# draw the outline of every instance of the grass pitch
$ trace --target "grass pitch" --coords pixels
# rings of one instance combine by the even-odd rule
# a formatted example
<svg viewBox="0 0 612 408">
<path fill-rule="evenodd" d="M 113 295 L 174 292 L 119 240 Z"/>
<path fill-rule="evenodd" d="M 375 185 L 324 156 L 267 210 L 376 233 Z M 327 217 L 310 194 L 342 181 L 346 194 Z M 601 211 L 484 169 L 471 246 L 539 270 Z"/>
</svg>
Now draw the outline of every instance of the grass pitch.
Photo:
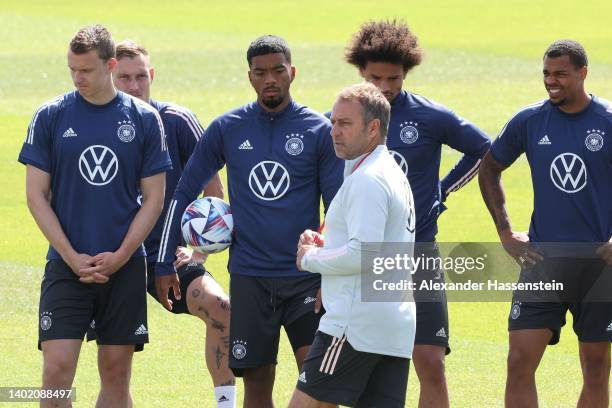
<svg viewBox="0 0 612 408">
<path fill-rule="evenodd" d="M 152 93 L 155 99 L 174 101 L 192 108 L 205 124 L 226 110 L 253 100 L 254 94 L 247 81 L 245 51 L 252 38 L 271 32 L 285 37 L 291 45 L 298 75 L 291 92 L 296 100 L 321 111 L 328 110 L 341 86 L 360 81 L 355 71 L 342 61 L 343 47 L 361 22 L 370 19 L 403 17 L 418 35 L 426 53 L 425 62 L 409 74 L 405 87 L 451 107 L 494 137 L 509 117 L 521 107 L 546 96 L 541 83 L 541 55 L 548 44 L 559 37 L 581 40 L 590 56 L 591 66 L 587 86 L 591 93 L 612 99 L 612 51 L 608 17 L 612 12 L 612 3 L 600 1 L 571 2 L 491 1 L 377 2 L 257 2 L 247 1 L 194 3 L 186 1 L 114 2 L 99 6 L 76 5 L 67 1 L 2 1 L 0 16 L 0 128 L 4 131 L 0 141 L 0 282 L 0 356 L 4 362 L 0 375 L 0 386 L 36 386 L 40 384 L 41 356 L 36 349 L 38 297 L 46 244 L 25 206 L 24 169 L 16 160 L 31 114 L 40 103 L 72 88 L 65 60 L 68 41 L 79 27 L 96 21 L 108 26 L 117 41 L 129 37 L 147 45 L 157 72 Z M 212 386 L 204 364 L 203 349 L 205 330 L 200 322 L 188 316 L 172 316 L 151 300 L 149 307 L 150 344 L 135 359 L 132 388 L 135 405 L 144 407 L 191 406 L 214 407 Z M 447 359 L 447 371 L 452 407 L 502 407 L 507 347 L 506 321 L 509 305 L 504 303 L 451 303 L 450 308 L 452 353 Z M 542 407 L 574 407 L 581 383 L 576 340 L 569 321 L 558 346 L 548 349 L 537 375 Z M 448 198 L 449 210 L 441 216 L 439 241 L 495 241 L 497 237 L 479 194 L 475 181 Z M 528 166 L 523 158 L 504 176 L 514 228 L 527 229 L 532 200 Z M 98 387 L 94 346 L 86 343 L 83 347 L 75 384 L 79 406 L 92 406 Z M 277 406 L 286 406 L 298 374 L 290 348 L 283 336 L 274 395 Z M 227 289 L 226 254 L 211 257 L 207 265 Z M 410 377 L 408 406 L 417 406 L 418 382 L 413 370 Z M 443 172 L 459 158 L 455 152 L 444 150 Z M 239 381 L 239 404 L 243 390 Z"/>
</svg>

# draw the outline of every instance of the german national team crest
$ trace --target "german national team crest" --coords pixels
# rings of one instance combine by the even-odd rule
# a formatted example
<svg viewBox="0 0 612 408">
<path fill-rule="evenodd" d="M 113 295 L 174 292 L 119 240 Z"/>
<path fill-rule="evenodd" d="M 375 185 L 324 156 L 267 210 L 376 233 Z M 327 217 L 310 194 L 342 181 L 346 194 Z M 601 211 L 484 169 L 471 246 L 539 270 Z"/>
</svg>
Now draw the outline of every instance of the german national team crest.
<svg viewBox="0 0 612 408">
<path fill-rule="evenodd" d="M 41 315 L 40 322 L 40 326 L 43 331 L 46 331 L 50 329 L 52 325 L 52 321 L 51 317 L 52 313 L 50 312 L 43 312 Z"/>
<path fill-rule="evenodd" d="M 404 122 L 400 124 L 401 129 L 400 133 L 400 137 L 403 142 L 407 144 L 411 144 L 417 141 L 418 137 L 418 128 L 417 130 L 418 123 L 409 121 L 410 122 Z"/>
<path fill-rule="evenodd" d="M 518 318 L 520 315 L 520 302 L 515 302 L 512 307 L 511 312 L 511 318 L 514 320 L 518 319 Z"/>
<path fill-rule="evenodd" d="M 285 145 L 285 150 L 291 155 L 296 156 L 300 154 L 304 149 L 304 145 L 302 139 L 303 139 L 303 135 L 295 133 L 290 133 L 292 134 L 286 135 L 287 141 Z"/>
<path fill-rule="evenodd" d="M 130 120 L 118 121 L 119 127 L 117 131 L 117 134 L 120 140 L 126 143 L 131 142 L 135 137 L 135 128 Z"/>
<path fill-rule="evenodd" d="M 605 133 L 598 129 L 587 130 L 588 135 L 585 140 L 585 144 L 587 148 L 591 151 L 595 152 L 600 150 L 603 146 L 604 141 L 603 136 Z"/>
<path fill-rule="evenodd" d="M 247 351 L 246 347 L 247 343 L 246 341 L 238 340 L 233 341 L 232 354 L 236 359 L 240 360 L 243 359 L 246 355 Z"/>
</svg>

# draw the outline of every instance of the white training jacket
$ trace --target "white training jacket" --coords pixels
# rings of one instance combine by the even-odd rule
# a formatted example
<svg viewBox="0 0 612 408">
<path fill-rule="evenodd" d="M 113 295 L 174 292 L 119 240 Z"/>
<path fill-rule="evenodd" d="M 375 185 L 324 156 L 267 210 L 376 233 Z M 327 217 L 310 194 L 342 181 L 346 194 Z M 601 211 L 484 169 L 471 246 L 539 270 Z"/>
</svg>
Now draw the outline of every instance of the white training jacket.
<svg viewBox="0 0 612 408">
<path fill-rule="evenodd" d="M 326 311 L 320 321 L 319 330 L 329 335 L 340 338 L 344 333 L 352 347 L 359 351 L 406 358 L 411 358 L 416 326 L 415 302 L 362 302 L 361 297 L 362 266 L 361 261 L 362 243 L 405 242 L 414 242 L 414 206 L 410 187 L 404 174 L 384 145 L 380 145 L 359 165 L 364 155 L 345 163 L 345 180 L 330 205 L 325 220 L 325 247 L 309 250 L 301 260 L 302 269 L 322 275 L 321 290 L 323 304 Z M 410 272 L 406 271 L 406 279 L 410 279 Z M 363 273 L 372 273 L 371 269 Z"/>
</svg>

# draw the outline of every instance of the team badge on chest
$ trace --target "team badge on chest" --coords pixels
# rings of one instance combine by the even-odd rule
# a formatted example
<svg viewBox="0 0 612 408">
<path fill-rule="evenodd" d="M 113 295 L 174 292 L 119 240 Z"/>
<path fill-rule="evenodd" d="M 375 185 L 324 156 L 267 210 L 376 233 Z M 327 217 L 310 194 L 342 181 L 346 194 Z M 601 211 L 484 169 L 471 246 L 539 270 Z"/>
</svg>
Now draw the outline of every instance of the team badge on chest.
<svg viewBox="0 0 612 408">
<path fill-rule="evenodd" d="M 119 126 L 117 131 L 117 135 L 122 142 L 128 143 L 132 141 L 135 137 L 135 128 L 130 120 L 126 120 L 120 121 L 118 123 Z"/>
<path fill-rule="evenodd" d="M 286 140 L 285 149 L 289 155 L 295 156 L 299 155 L 303 151 L 304 147 L 303 139 L 303 135 L 296 133 L 292 133 L 286 136 L 287 142 Z"/>
<path fill-rule="evenodd" d="M 400 124 L 401 129 L 400 134 L 400 138 L 403 142 L 407 144 L 411 144 L 417 141 L 418 137 L 418 128 L 417 130 L 418 123 L 410 121 L 408 122 L 404 122 Z"/>
<path fill-rule="evenodd" d="M 603 138 L 604 132 L 598 129 L 587 130 L 587 136 L 585 140 L 585 144 L 588 149 L 593 152 L 598 151 L 603 147 L 604 140 Z"/>
</svg>

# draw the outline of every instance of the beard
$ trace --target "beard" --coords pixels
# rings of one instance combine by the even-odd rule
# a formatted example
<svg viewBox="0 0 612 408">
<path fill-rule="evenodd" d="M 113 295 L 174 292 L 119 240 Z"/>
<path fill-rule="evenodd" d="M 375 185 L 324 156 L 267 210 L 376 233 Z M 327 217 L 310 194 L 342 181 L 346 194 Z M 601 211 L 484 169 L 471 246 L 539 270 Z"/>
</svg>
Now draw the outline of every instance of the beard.
<svg viewBox="0 0 612 408">
<path fill-rule="evenodd" d="M 264 98 L 263 97 L 262 102 L 266 107 L 270 109 L 274 109 L 283 103 L 283 102 L 285 98 L 281 95 L 277 95 L 279 96 L 268 98 Z"/>
</svg>

